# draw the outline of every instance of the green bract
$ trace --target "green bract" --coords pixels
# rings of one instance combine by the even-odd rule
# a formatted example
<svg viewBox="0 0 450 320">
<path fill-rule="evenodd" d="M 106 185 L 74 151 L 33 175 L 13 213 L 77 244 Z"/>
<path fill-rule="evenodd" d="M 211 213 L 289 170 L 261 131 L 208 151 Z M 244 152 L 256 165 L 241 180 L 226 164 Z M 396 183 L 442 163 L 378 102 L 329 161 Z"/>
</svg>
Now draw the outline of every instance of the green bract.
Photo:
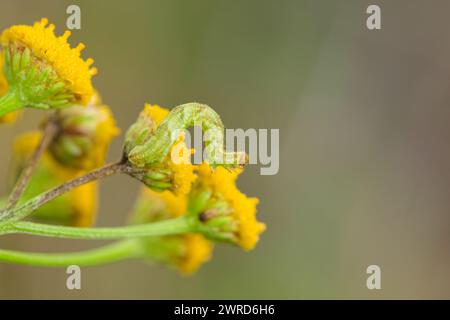
<svg viewBox="0 0 450 320">
<path fill-rule="evenodd" d="M 57 108 L 66 106 L 75 99 L 74 95 L 67 87 L 66 83 L 61 80 L 51 66 L 47 65 L 30 54 L 29 48 L 10 45 L 5 51 L 5 56 L 4 73 L 9 85 L 9 91 L 0 100 L 0 116 L 25 107 L 44 109 Z"/>
</svg>

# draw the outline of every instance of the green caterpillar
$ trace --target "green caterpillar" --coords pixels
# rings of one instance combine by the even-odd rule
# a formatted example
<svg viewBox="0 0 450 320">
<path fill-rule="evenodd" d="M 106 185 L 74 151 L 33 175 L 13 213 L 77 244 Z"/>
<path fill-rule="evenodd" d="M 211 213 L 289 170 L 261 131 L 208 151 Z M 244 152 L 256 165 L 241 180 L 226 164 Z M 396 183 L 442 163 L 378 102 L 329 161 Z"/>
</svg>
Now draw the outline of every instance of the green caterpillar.
<svg viewBox="0 0 450 320">
<path fill-rule="evenodd" d="M 146 142 L 143 145 L 134 147 L 128 154 L 128 160 L 137 167 L 146 167 L 156 163 L 162 162 L 178 139 L 181 132 L 194 126 L 199 126 L 207 135 L 205 138 L 205 152 L 206 160 L 211 166 L 215 167 L 219 165 L 232 167 L 245 164 L 245 154 L 233 152 L 224 152 L 224 126 L 219 115 L 210 107 L 206 105 L 198 103 L 189 103 L 175 107 L 158 127 L 153 136 Z"/>
</svg>

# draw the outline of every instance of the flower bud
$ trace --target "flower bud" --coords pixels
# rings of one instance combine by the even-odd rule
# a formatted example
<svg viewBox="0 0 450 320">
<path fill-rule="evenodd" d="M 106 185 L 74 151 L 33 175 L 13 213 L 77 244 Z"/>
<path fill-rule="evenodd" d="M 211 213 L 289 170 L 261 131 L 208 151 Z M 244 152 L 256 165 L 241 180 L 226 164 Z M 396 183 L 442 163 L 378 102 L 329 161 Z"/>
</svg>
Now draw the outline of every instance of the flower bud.
<svg viewBox="0 0 450 320">
<path fill-rule="evenodd" d="M 154 133 L 158 125 L 156 121 L 153 117 L 156 117 L 156 112 L 162 112 L 156 109 L 166 110 L 157 106 L 153 106 L 146 104 L 143 110 L 134 124 L 130 126 L 125 136 L 124 149 L 124 154 L 129 154 L 131 150 L 137 146 L 145 144 Z M 169 112 L 163 112 L 166 114 Z"/>
<path fill-rule="evenodd" d="M 105 161 L 107 151 L 112 139 L 118 135 L 120 131 L 116 126 L 113 116 L 109 108 L 105 105 L 98 104 L 100 101 L 94 102 L 86 107 L 74 106 L 61 110 L 57 115 L 55 121 L 59 129 L 54 141 L 50 145 L 49 150 L 59 162 L 65 165 L 81 169 L 93 169 L 102 165 Z"/>
</svg>

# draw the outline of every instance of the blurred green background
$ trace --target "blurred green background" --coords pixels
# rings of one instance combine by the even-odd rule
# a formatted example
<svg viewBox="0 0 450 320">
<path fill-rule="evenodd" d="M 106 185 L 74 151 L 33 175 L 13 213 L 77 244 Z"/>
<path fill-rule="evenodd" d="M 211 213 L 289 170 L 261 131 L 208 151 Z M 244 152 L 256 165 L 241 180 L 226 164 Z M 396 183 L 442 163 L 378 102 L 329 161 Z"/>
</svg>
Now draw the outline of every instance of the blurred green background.
<svg viewBox="0 0 450 320">
<path fill-rule="evenodd" d="M 82 41 L 88 46 L 83 55 L 93 57 L 99 73 L 93 82 L 115 114 L 120 127 L 126 129 L 134 120 L 145 102 L 172 106 L 191 101 L 203 102 L 215 107 L 228 128 L 280 128 L 281 150 L 280 172 L 274 176 L 260 176 L 258 166 L 250 166 L 239 182 L 241 189 L 248 194 L 260 197 L 259 216 L 269 227 L 255 251 L 245 254 L 235 247 L 217 246 L 213 260 L 192 277 L 185 278 L 164 267 L 135 261 L 82 269 L 82 291 L 67 291 L 65 270 L 0 264 L 0 298 L 55 298 L 194 299 L 251 298 L 284 299 L 323 298 L 450 298 L 450 149 L 450 40 L 448 36 L 450 3 L 446 1 L 324 1 L 219 0 L 119 1 L 51 1 L 13 0 L 0 3 L 0 30 L 14 24 L 29 24 L 45 16 L 55 24 L 60 35 L 65 30 L 67 5 L 78 4 L 82 11 L 82 29 L 73 31 L 72 44 Z M 128 177 L 113 177 L 102 182 L 99 226 L 123 225 L 140 185 Z M 32 251 L 58 251 L 87 249 L 104 243 L 21 236 L 0 237 L 0 247 Z M 17 125 L 0 127 L 0 193 L 5 195 L 7 171 L 10 167 L 10 145 L 14 136 L 36 127 L 43 112 L 29 111 Z M 366 27 L 366 7 L 374 2 L 382 8 L 382 31 L 369 31 Z M 366 267 L 372 264 L 380 265 L 382 272 L 382 290 L 367 290 L 366 285 Z M 120 157 L 121 138 L 111 147 L 110 160 Z"/>
</svg>

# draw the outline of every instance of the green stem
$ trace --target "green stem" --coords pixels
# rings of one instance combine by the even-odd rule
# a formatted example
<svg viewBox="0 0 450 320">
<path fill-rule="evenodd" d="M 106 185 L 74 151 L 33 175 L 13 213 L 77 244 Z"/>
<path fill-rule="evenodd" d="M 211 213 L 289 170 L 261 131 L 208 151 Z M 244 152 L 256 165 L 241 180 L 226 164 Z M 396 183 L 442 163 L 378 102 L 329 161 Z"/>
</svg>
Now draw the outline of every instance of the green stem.
<svg viewBox="0 0 450 320">
<path fill-rule="evenodd" d="M 8 92 L 0 98 L 0 117 L 5 115 L 9 113 L 20 109 L 24 107 L 23 103 L 20 97 L 17 93 L 17 91 L 10 88 Z"/>
<path fill-rule="evenodd" d="M 50 201 L 75 188 L 90 182 L 119 173 L 127 172 L 130 168 L 126 165 L 119 162 L 107 165 L 80 177 L 76 178 L 31 199 L 22 205 L 11 209 L 0 210 L 0 228 L 7 223 L 23 219 L 42 206 Z"/>
<path fill-rule="evenodd" d="M 41 236 L 80 239 L 117 239 L 143 237 L 148 237 L 172 235 L 195 232 L 196 228 L 195 223 L 191 216 L 186 215 L 178 218 L 140 225 L 134 225 L 122 227 L 96 228 L 83 228 L 59 226 L 42 224 L 22 221 L 8 224 L 0 227 L 0 234 L 11 234 L 16 233 L 36 235 Z"/>
<path fill-rule="evenodd" d="M 87 266 L 91 266 L 109 263 L 139 257 L 141 254 L 141 248 L 139 242 L 135 240 L 127 240 L 125 241 L 120 241 L 97 249 L 71 253 L 39 253 L 21 252 L 9 250 L 0 250 L 0 261 L 17 264 L 21 264 L 37 266 L 56 267 L 66 267 L 70 265 Z"/>
<path fill-rule="evenodd" d="M 34 171 L 40 158 L 56 135 L 58 131 L 58 126 L 55 120 L 55 114 L 49 117 L 42 134 L 42 137 L 37 147 L 34 151 L 26 166 L 22 172 L 12 191 L 8 200 L 8 205 L 6 210 L 10 210 L 14 208 L 20 199 L 32 177 Z"/>
</svg>

